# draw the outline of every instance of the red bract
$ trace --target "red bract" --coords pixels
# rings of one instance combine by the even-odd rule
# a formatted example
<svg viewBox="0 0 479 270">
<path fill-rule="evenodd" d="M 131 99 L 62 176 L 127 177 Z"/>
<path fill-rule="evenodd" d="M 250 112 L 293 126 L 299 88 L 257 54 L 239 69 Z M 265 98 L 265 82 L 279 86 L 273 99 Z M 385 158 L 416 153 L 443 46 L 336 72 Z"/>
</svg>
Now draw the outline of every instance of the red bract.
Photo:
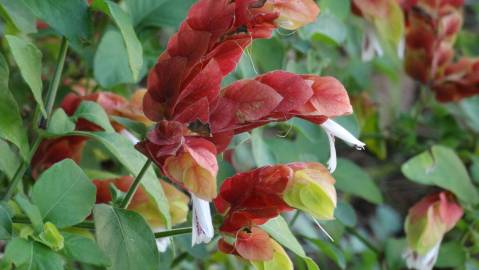
<svg viewBox="0 0 479 270">
<path fill-rule="evenodd" d="M 325 167 L 318 163 L 293 163 L 284 165 L 268 166 L 247 172 L 238 174 L 225 180 L 221 188 L 218 196 L 214 201 L 215 206 L 219 213 L 225 217 L 220 229 L 223 238 L 219 242 L 220 251 L 237 255 L 249 260 L 268 260 L 273 252 L 270 240 L 266 233 L 260 230 L 257 226 L 261 225 L 282 213 L 296 208 L 305 211 L 315 217 L 319 218 L 330 219 L 336 203 L 336 194 L 334 188 L 334 180 Z"/>
<path fill-rule="evenodd" d="M 275 71 L 260 76 L 255 79 L 243 80 L 234 83 L 222 91 L 218 104 L 210 117 L 211 129 L 213 136 L 213 141 L 217 142 L 218 151 L 223 151 L 229 141 L 226 138 L 238 133 L 244 132 L 273 121 L 285 121 L 293 117 L 300 117 L 318 124 L 323 124 L 327 119 L 352 113 L 352 108 L 346 91 L 340 82 L 331 77 L 323 77 L 312 75 L 298 75 L 283 71 Z"/>
</svg>

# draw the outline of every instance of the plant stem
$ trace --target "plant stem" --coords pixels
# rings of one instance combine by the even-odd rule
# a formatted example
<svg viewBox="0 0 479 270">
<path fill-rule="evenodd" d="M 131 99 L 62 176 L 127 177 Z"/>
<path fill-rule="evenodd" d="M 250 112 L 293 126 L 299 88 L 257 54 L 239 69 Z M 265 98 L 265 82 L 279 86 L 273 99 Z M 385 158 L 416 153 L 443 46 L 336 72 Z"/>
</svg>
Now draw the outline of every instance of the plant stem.
<svg viewBox="0 0 479 270">
<path fill-rule="evenodd" d="M 56 98 L 63 70 L 67 52 L 68 48 L 68 43 L 66 38 L 62 36 L 62 40 L 60 50 L 58 57 L 56 66 L 54 76 L 51 81 L 49 87 L 47 94 L 46 107 L 47 117 L 46 119 L 42 118 L 39 125 L 43 128 L 46 128 L 48 124 L 48 119 L 50 118 Z"/>
<path fill-rule="evenodd" d="M 28 217 L 24 216 L 14 216 L 12 217 L 12 221 L 13 223 L 22 224 L 31 224 L 31 223 Z M 92 229 L 91 230 L 95 229 L 94 223 L 91 221 L 84 221 L 72 227 L 79 228 L 88 229 Z"/>
<path fill-rule="evenodd" d="M 190 234 L 192 231 L 192 227 L 187 227 L 183 228 L 179 228 L 166 231 L 159 232 L 155 233 L 155 238 L 161 238 L 170 236 L 186 234 Z"/>
<path fill-rule="evenodd" d="M 382 254 L 381 253 L 379 249 L 367 239 L 354 229 L 354 228 L 346 226 L 346 231 L 352 234 L 366 246 L 378 255 Z"/>
<path fill-rule="evenodd" d="M 150 166 L 152 161 L 149 158 L 142 168 L 140 172 L 137 176 L 127 192 L 126 196 L 125 197 L 121 202 L 119 206 L 121 208 L 126 209 L 131 201 L 131 200 L 133 196 L 136 192 L 143 177 L 146 172 Z"/>
<path fill-rule="evenodd" d="M 28 168 L 28 165 L 31 160 L 31 159 L 38 148 L 42 140 L 40 136 L 38 136 L 35 141 L 30 151 L 28 158 L 28 162 L 24 161 L 23 160 L 15 173 L 9 186 L 3 198 L 3 201 L 8 201 L 12 196 L 25 173 Z"/>
</svg>

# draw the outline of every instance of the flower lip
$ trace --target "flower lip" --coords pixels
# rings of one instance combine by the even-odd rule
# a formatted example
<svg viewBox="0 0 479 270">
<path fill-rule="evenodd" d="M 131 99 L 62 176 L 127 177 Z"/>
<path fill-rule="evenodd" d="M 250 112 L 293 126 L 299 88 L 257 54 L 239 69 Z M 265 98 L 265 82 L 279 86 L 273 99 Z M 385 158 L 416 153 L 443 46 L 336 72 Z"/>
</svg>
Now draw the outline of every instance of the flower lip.
<svg viewBox="0 0 479 270">
<path fill-rule="evenodd" d="M 209 243 L 214 235 L 214 229 L 212 223 L 211 214 L 210 209 L 209 202 L 201 199 L 197 197 L 191 193 L 191 197 L 193 206 L 192 221 L 192 246 L 202 243 Z"/>
</svg>

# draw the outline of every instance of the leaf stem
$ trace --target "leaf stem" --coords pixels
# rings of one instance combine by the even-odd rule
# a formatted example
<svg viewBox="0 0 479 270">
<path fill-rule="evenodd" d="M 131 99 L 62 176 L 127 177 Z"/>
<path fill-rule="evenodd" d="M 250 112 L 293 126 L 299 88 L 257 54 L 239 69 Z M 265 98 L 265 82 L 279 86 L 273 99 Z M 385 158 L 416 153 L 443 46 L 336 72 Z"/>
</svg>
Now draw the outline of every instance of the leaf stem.
<svg viewBox="0 0 479 270">
<path fill-rule="evenodd" d="M 121 202 L 119 206 L 121 208 L 126 209 L 131 201 L 133 196 L 136 192 L 143 177 L 146 172 L 150 166 L 152 162 L 149 158 L 143 166 L 140 172 L 137 176 L 127 192 L 124 199 Z"/>
<path fill-rule="evenodd" d="M 39 125 L 43 128 L 46 128 L 48 124 L 48 119 L 50 118 L 56 98 L 62 74 L 67 53 L 68 47 L 68 42 L 66 38 L 62 37 L 60 49 L 55 70 L 54 76 L 51 81 L 49 87 L 47 94 L 47 101 L 46 105 L 47 119 L 42 118 Z"/>
<path fill-rule="evenodd" d="M 159 232 L 155 233 L 155 238 L 162 238 L 170 236 L 186 234 L 190 234 L 192 231 L 192 227 L 186 227 L 182 228 L 179 228 L 166 231 Z"/>
</svg>

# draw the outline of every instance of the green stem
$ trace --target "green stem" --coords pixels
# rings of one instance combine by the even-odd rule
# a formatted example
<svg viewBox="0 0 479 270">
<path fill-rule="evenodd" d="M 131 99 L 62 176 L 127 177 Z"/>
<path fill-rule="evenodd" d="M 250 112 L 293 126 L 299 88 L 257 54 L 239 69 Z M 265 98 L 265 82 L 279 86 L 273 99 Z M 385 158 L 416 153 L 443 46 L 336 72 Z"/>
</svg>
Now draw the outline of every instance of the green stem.
<svg viewBox="0 0 479 270">
<path fill-rule="evenodd" d="M 31 224 L 31 223 L 28 217 L 24 216 L 13 216 L 12 218 L 12 222 L 15 223 L 20 224 L 24 224 L 28 225 Z M 72 227 L 79 228 L 88 229 L 92 229 L 91 230 L 95 229 L 94 223 L 91 221 L 84 221 Z"/>
<path fill-rule="evenodd" d="M 47 94 L 47 101 L 46 105 L 47 119 L 41 119 L 41 127 L 46 128 L 48 124 L 48 119 L 50 118 L 56 98 L 62 74 L 67 53 L 68 47 L 68 43 L 66 38 L 62 37 L 61 45 L 60 50 L 58 57 L 56 66 L 54 76 L 51 81 L 49 87 Z"/>
<path fill-rule="evenodd" d="M 178 235 L 189 234 L 191 233 L 192 229 L 191 227 L 183 227 L 185 228 L 180 228 L 159 232 L 154 234 L 156 239 L 157 238 L 161 238 Z M 84 221 L 80 223 L 73 226 L 73 227 L 78 228 L 94 230 L 95 229 L 95 225 L 93 221 Z M 23 224 L 30 225 L 31 223 L 28 217 L 24 216 L 13 216 L 12 218 L 12 222 L 18 224 Z"/>
<path fill-rule="evenodd" d="M 133 196 L 136 192 L 143 177 L 146 172 L 150 166 L 152 162 L 149 158 L 142 168 L 140 172 L 135 179 L 133 183 L 130 187 L 125 197 L 121 202 L 119 206 L 121 208 L 126 209 L 131 201 L 131 200 Z"/>
<path fill-rule="evenodd" d="M 159 232 L 155 233 L 155 238 L 160 238 L 172 236 L 176 235 L 189 234 L 192 232 L 192 227 L 187 227 L 183 228 L 179 228 L 166 231 Z"/>
<path fill-rule="evenodd" d="M 28 162 L 24 161 L 23 160 L 15 173 L 9 186 L 6 193 L 3 198 L 3 201 L 8 201 L 12 196 L 28 168 L 28 165 L 31 160 L 31 159 L 38 148 L 42 140 L 40 136 L 35 140 L 35 141 L 30 151 L 28 158 Z"/>
<path fill-rule="evenodd" d="M 382 254 L 381 253 L 379 249 L 367 239 L 354 229 L 355 228 L 350 227 L 346 227 L 346 231 L 352 234 L 366 246 L 378 255 Z"/>
</svg>

